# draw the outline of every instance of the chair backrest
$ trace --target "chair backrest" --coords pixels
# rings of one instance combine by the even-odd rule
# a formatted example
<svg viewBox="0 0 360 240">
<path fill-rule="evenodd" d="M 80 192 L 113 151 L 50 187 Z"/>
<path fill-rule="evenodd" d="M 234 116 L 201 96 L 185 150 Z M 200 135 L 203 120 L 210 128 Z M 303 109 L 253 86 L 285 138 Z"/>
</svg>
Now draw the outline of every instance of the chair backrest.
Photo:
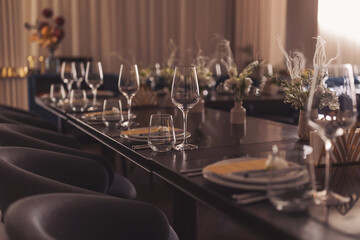
<svg viewBox="0 0 360 240">
<path fill-rule="evenodd" d="M 0 112 L 3 111 L 10 111 L 19 113 L 34 117 L 38 117 L 37 115 L 29 111 L 25 110 L 15 107 L 3 104 L 0 104 Z"/>
<path fill-rule="evenodd" d="M 43 240 L 56 239 L 123 239 L 141 240 L 146 239 L 167 240 L 172 239 L 169 224 L 164 214 L 157 208 L 148 204 L 135 201 L 115 198 L 81 194 L 45 194 L 20 200 L 11 206 L 5 217 L 5 225 L 9 240 L 15 240 L 20 239 L 24 240 L 31 239 Z"/>
<path fill-rule="evenodd" d="M 105 159 L 99 156 L 83 152 L 79 150 L 49 142 L 49 141 L 38 139 L 29 135 L 26 135 L 20 132 L 15 131 L 13 128 L 9 127 L 9 124 L 0 124 L 0 146 L 15 146 L 33 148 L 46 150 L 58 152 L 88 158 L 97 161 L 103 165 L 108 172 L 109 180 L 109 185 L 111 185 L 113 181 L 114 175 L 112 165 Z"/>
<path fill-rule="evenodd" d="M 80 148 L 80 144 L 75 137 L 65 135 L 60 133 L 37 127 L 29 126 L 27 125 L 11 124 L 3 123 L 5 124 L 0 124 L 0 126 L 2 126 L 7 129 L 21 134 L 30 136 L 37 139 L 42 140 L 47 142 L 64 146 L 73 148 L 78 149 Z"/>
<path fill-rule="evenodd" d="M 12 122 L 17 123 L 23 124 L 50 130 L 55 131 L 57 130 L 55 126 L 50 123 L 47 122 L 38 117 L 34 116 L 28 114 L 15 111 L 10 111 L 6 109 L 1 109 L 0 107 L 0 116 L 6 119 L 6 118 L 12 120 Z M 1 123 L 1 118 L 0 121 Z"/>
<path fill-rule="evenodd" d="M 83 184 L 87 180 L 79 181 L 80 176 L 73 175 L 74 171 L 63 166 L 60 171 L 54 174 L 54 179 L 48 178 L 52 174 L 50 173 L 44 174 L 46 168 L 53 168 L 49 166 L 55 161 L 49 161 L 49 165 L 46 166 L 42 166 L 38 163 L 45 163 L 44 159 L 38 161 L 34 161 L 34 159 L 29 159 L 29 152 L 26 160 L 34 162 L 36 163 L 31 167 L 29 162 L 25 163 L 24 159 L 17 159 L 22 155 L 13 155 L 14 151 L 20 151 L 20 149 L 10 149 L 2 148 L 0 151 L 0 182 L 2 183 L 0 186 L 0 209 L 4 215 L 9 205 L 22 198 L 29 196 L 46 193 L 67 192 L 77 193 L 100 194 L 94 191 L 88 190 L 84 188 L 71 185 L 66 183 L 73 183 L 82 186 L 89 187 L 90 184 Z M 101 169 L 96 166 L 97 170 L 93 164 L 88 162 L 91 169 L 88 173 L 87 166 L 85 166 L 80 170 L 79 163 L 84 161 L 81 159 L 75 159 L 77 171 L 85 171 L 87 173 L 81 173 L 91 182 L 93 182 L 89 173 L 97 172 L 94 178 L 98 180 L 97 186 L 91 187 L 94 189 L 101 190 L 101 188 L 106 188 L 108 183 Z M 66 171 L 68 170 L 72 171 L 72 176 Z M 72 182 L 70 177 L 74 177 Z M 67 164 L 68 168 L 72 166 Z M 99 186 L 103 183 L 103 187 Z M 29 149 L 31 150 L 35 151 L 35 149 Z M 57 164 L 57 167 L 61 164 Z M 64 175 L 61 177 L 61 173 Z M 61 182 L 62 179 L 65 182 Z M 31 170 L 35 172 L 34 174 Z"/>
</svg>

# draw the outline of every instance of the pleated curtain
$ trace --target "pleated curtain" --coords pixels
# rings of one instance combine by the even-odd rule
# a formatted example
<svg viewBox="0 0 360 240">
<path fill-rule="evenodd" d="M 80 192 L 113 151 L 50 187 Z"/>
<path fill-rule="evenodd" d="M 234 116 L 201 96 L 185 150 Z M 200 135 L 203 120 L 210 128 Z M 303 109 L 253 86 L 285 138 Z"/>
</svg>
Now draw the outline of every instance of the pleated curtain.
<svg viewBox="0 0 360 240">
<path fill-rule="evenodd" d="M 41 10 L 46 7 L 52 8 L 54 12 L 54 17 L 60 15 L 65 18 L 65 37 L 54 54 L 60 56 L 89 56 L 101 61 L 106 72 L 117 73 L 120 65 L 119 56 L 131 62 L 135 62 L 144 67 L 152 66 L 157 62 L 163 65 L 169 56 L 169 38 L 177 45 L 177 59 L 183 64 L 190 64 L 194 53 L 200 45 L 205 55 L 210 56 L 215 50 L 214 35 L 218 34 L 229 40 L 237 63 L 240 66 L 250 58 L 261 58 L 274 65 L 282 63 L 282 57 L 275 43 L 275 35 L 285 38 L 286 20 L 286 0 L 0 0 L 1 14 L 0 30 L 2 35 L 0 39 L 0 65 L 24 66 L 28 55 L 39 56 L 48 54 L 46 50 L 29 41 L 30 34 L 24 27 L 24 22 L 35 23 L 41 16 Z M 0 87 L 0 95 L 14 95 L 14 90 Z M 249 45 L 253 48 L 252 56 L 244 55 L 242 49 Z M 24 91 L 15 93 L 21 97 L 27 97 Z M 24 82 L 22 89 L 27 89 Z"/>
</svg>

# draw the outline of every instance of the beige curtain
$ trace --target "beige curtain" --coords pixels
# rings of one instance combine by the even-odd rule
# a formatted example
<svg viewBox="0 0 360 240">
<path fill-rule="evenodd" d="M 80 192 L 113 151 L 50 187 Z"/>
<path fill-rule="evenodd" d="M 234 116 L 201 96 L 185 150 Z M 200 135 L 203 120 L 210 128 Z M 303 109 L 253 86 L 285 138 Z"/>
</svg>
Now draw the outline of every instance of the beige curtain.
<svg viewBox="0 0 360 240">
<path fill-rule="evenodd" d="M 144 66 L 152 66 L 157 62 L 164 64 L 169 54 L 168 46 L 170 37 L 178 47 L 177 58 L 184 64 L 191 62 L 190 52 L 196 50 L 198 42 L 206 54 L 211 55 L 215 50 L 214 34 L 219 34 L 231 41 L 234 53 L 239 64 L 246 61 L 243 49 L 247 46 L 253 47 L 253 58 L 261 57 L 274 64 L 281 62 L 282 57 L 275 45 L 275 35 L 285 36 L 286 0 L 233 0 L 229 1 L 217 0 L 120 0 L 56 0 L 52 1 L 38 0 L 21 0 L 28 10 L 25 14 L 26 21 L 33 22 L 40 14 L 40 10 L 45 7 L 50 7 L 54 9 L 55 15 L 63 15 L 66 21 L 65 28 L 66 36 L 56 53 L 60 55 L 73 55 L 92 56 L 97 60 L 101 60 L 106 71 L 117 72 L 119 64 L 116 54 L 121 56 L 129 61 L 136 62 Z M 39 50 L 32 43 L 31 54 L 39 54 Z"/>
<path fill-rule="evenodd" d="M 236 46 L 236 50 L 235 54 L 237 62 L 243 65 L 254 59 L 264 59 L 268 63 L 275 65 L 282 64 L 283 57 L 278 47 L 276 40 L 276 36 L 279 36 L 285 43 L 286 23 L 286 12 L 287 0 L 236 0 L 235 13 L 235 25 L 234 29 L 235 37 L 234 41 Z"/>
<path fill-rule="evenodd" d="M 0 24 L 0 30 L 3 36 L 0 40 L 1 51 L 0 56 L 1 65 L 10 63 L 18 66 L 25 65 L 26 56 L 31 55 L 38 56 L 47 54 L 46 50 L 29 41 L 29 34 L 23 26 L 24 22 L 34 23 L 41 15 L 41 10 L 46 7 L 52 8 L 54 12 L 54 17 L 61 15 L 65 18 L 65 37 L 54 55 L 65 56 L 91 56 L 95 60 L 102 60 L 105 71 L 117 73 L 120 63 L 116 55 L 146 67 L 153 65 L 157 62 L 164 64 L 169 55 L 169 39 L 173 39 L 178 48 L 177 57 L 180 63 L 187 64 L 191 62 L 191 53 L 196 50 L 199 43 L 206 55 L 211 55 L 215 50 L 214 34 L 219 34 L 231 41 L 231 45 L 238 65 L 243 65 L 250 58 L 263 58 L 269 63 L 276 64 L 283 59 L 275 43 L 275 35 L 284 36 L 286 23 L 284 16 L 286 15 L 286 0 L 141 0 L 0 0 L 3 20 Z M 252 56 L 246 55 L 243 50 L 247 46 L 252 46 Z M 8 94 L 5 90 L 1 89 L 1 94 Z"/>
<path fill-rule="evenodd" d="M 20 1 L 0 0 L 0 69 L 12 67 L 13 68 L 27 65 L 26 64 L 26 57 L 24 39 L 25 34 L 23 30 L 23 23 L 22 6 Z M 27 109 L 28 108 L 27 99 L 27 82 L 25 78 L 12 78 L 0 77 L 0 103 Z"/>
<path fill-rule="evenodd" d="M 119 0 L 57 0 L 51 1 L 29 0 L 19 0 L 26 6 L 25 21 L 33 22 L 41 15 L 40 11 L 45 7 L 51 7 L 54 11 L 54 15 L 63 15 L 65 19 L 65 37 L 55 54 L 60 55 L 92 56 L 96 60 L 101 60 L 106 72 L 117 72 L 119 67 L 119 59 L 114 55 L 119 55 L 129 61 L 136 62 L 144 66 L 151 66 L 157 62 L 164 64 L 169 54 L 168 46 L 170 38 L 173 39 L 178 48 L 177 56 L 182 63 L 190 63 L 189 49 L 196 50 L 198 41 L 206 53 L 210 55 L 214 49 L 215 43 L 211 41 L 215 32 L 229 39 L 232 37 L 233 17 L 232 11 L 233 1 L 213 0 Z M 46 54 L 45 50 L 41 50 L 33 43 L 26 43 L 31 55 Z"/>
<path fill-rule="evenodd" d="M 289 51 L 299 50 L 304 53 L 308 67 L 312 66 L 312 61 L 315 49 L 316 41 L 314 38 L 318 35 L 317 28 L 317 24 L 318 0 L 303 0 L 299 1 L 289 0 L 287 6 L 287 15 L 286 22 L 287 20 L 286 33 L 286 42 L 284 42 L 284 48 Z"/>
</svg>

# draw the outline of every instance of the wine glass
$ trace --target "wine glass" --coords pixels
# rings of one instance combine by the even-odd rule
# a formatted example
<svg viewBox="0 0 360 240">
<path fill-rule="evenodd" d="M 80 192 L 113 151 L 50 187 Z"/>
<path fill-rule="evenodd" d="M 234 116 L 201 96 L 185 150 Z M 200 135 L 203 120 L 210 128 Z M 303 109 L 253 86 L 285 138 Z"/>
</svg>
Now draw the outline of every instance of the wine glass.
<svg viewBox="0 0 360 240">
<path fill-rule="evenodd" d="M 74 81 L 72 71 L 72 63 L 67 61 L 63 61 L 61 65 L 61 79 L 66 86 L 67 86 L 68 94 L 68 99 L 70 99 L 70 94 L 72 87 Z"/>
<path fill-rule="evenodd" d="M 175 69 L 174 76 L 172 84 L 171 97 L 172 102 L 182 111 L 183 115 L 184 135 L 184 139 L 182 143 L 173 147 L 177 150 L 185 150 L 196 149 L 198 146 L 191 144 L 187 143 L 187 139 L 186 135 L 187 129 L 187 118 L 189 110 L 195 106 L 199 102 L 200 96 L 198 81 L 196 71 L 196 67 L 190 66 L 186 66 L 182 67 L 176 67 Z"/>
<path fill-rule="evenodd" d="M 314 197 L 315 204 L 330 205 L 335 205 L 348 202 L 349 198 L 340 195 L 330 190 L 330 179 L 331 169 L 330 154 L 336 137 L 343 135 L 345 131 L 350 128 L 355 124 L 357 115 L 356 110 L 356 99 L 354 83 L 354 77 L 352 68 L 350 64 L 344 64 L 335 66 L 321 66 L 315 67 L 314 76 L 311 85 L 307 108 L 307 117 L 309 125 L 313 128 L 317 130 L 319 135 L 324 142 L 325 148 L 325 183 L 324 190 L 316 193 Z"/>
<path fill-rule="evenodd" d="M 92 107 L 89 108 L 89 110 L 96 110 L 97 108 L 96 102 L 97 90 L 103 83 L 103 73 L 102 66 L 101 62 L 91 63 L 93 62 L 87 62 L 86 70 L 85 75 L 85 80 L 88 86 L 91 88 L 93 96 L 93 102 Z"/>
<path fill-rule="evenodd" d="M 131 115 L 131 107 L 132 99 L 136 94 L 138 91 L 140 86 L 138 68 L 136 64 L 134 65 L 126 65 L 122 64 L 120 67 L 118 86 L 120 92 L 126 97 L 128 105 L 128 116 L 127 121 L 123 122 L 122 126 L 128 127 L 130 129 L 131 124 L 135 125 L 133 124 L 135 123 L 130 123 Z"/>
<path fill-rule="evenodd" d="M 82 88 L 81 87 L 81 84 L 84 78 L 85 74 L 85 70 L 84 63 L 82 62 L 73 62 L 71 63 L 72 69 L 72 75 L 78 89 Z"/>
</svg>

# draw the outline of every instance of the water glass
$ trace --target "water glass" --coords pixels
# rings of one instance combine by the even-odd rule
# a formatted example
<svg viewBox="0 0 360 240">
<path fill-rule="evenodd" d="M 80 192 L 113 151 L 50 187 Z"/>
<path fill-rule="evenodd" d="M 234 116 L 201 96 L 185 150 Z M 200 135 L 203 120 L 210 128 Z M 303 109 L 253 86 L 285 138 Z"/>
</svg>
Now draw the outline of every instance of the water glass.
<svg viewBox="0 0 360 240">
<path fill-rule="evenodd" d="M 106 127 L 112 128 L 116 128 L 120 125 L 123 120 L 123 116 L 122 109 L 121 101 L 117 99 L 105 99 L 103 105 L 103 109 L 102 120 Z"/>
<path fill-rule="evenodd" d="M 51 101 L 57 104 L 64 100 L 66 97 L 66 93 L 63 84 L 59 84 L 61 83 L 57 84 L 51 84 L 50 87 L 50 97 Z"/>
<path fill-rule="evenodd" d="M 312 152 L 312 148 L 309 146 L 304 146 L 302 147 L 297 147 L 294 149 L 275 152 L 269 158 L 270 162 L 268 166 L 269 175 L 268 188 L 268 196 L 270 201 L 278 211 L 297 212 L 306 210 L 309 206 L 313 198 L 313 195 L 315 191 L 314 166 L 308 159 L 307 156 Z"/>
<path fill-rule="evenodd" d="M 169 151 L 172 149 L 176 142 L 172 115 L 166 114 L 154 114 L 150 116 L 150 117 L 148 137 L 148 144 L 153 151 L 160 152 L 164 152 Z"/>
<path fill-rule="evenodd" d="M 73 111 L 79 112 L 83 112 L 86 110 L 88 103 L 87 97 L 86 95 L 86 91 L 81 89 L 72 89 L 70 93 L 70 106 Z"/>
</svg>

